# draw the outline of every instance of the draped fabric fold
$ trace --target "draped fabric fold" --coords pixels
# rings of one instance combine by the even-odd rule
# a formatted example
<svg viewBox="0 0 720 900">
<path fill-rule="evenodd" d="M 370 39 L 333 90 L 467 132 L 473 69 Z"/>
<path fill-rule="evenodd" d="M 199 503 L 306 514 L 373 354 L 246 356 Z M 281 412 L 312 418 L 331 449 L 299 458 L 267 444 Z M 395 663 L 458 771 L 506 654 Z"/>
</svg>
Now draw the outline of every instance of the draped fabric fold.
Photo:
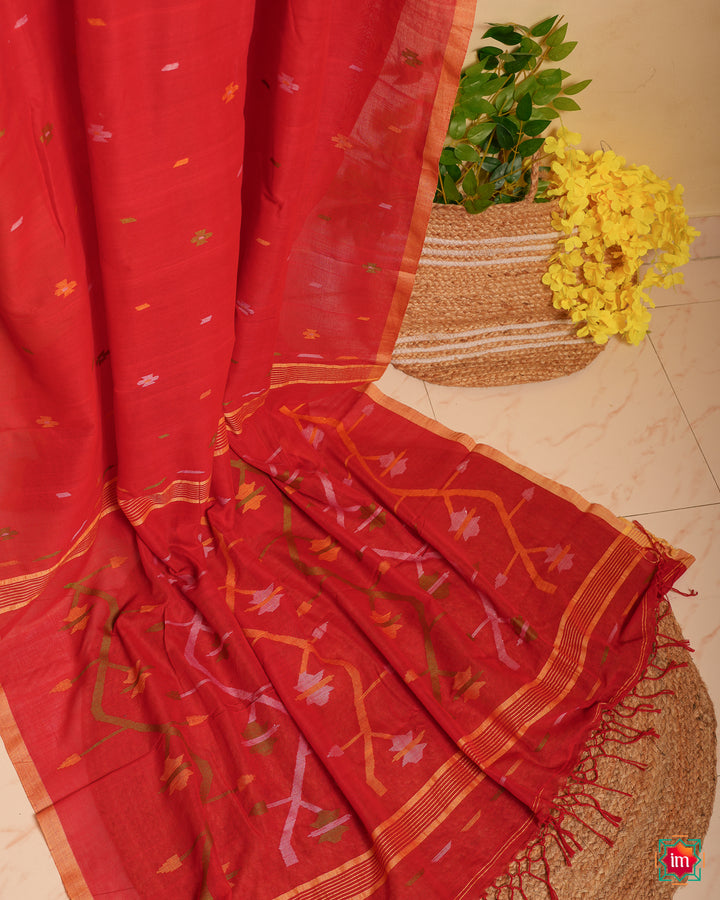
<svg viewBox="0 0 720 900">
<path fill-rule="evenodd" d="M 423 242 L 439 155 L 475 11 L 468 0 L 203 1 L 9 0 L 3 17 L 0 246 L 3 478 L 0 499 L 0 728 L 71 897 L 324 898 L 477 897 L 544 826 L 556 795 L 602 716 L 637 684 L 652 650 L 658 601 L 692 558 L 494 451 L 448 431 L 386 398 L 373 384 L 388 364 Z"/>
</svg>

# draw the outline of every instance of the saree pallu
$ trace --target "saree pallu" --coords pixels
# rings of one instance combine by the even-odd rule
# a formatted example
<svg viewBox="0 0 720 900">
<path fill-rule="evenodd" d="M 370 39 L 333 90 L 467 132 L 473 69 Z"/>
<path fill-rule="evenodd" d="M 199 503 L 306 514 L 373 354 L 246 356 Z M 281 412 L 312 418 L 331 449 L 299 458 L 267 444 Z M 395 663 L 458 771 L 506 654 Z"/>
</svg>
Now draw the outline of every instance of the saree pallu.
<svg viewBox="0 0 720 900">
<path fill-rule="evenodd" d="M 0 727 L 71 897 L 356 900 L 360 898 L 477 898 L 556 814 L 555 799 L 605 713 L 636 687 L 653 648 L 657 604 L 692 559 L 568 490 L 388 400 L 373 384 L 388 363 L 411 286 L 432 199 L 436 169 L 475 7 L 446 0 L 267 0 L 261 3 L 11 0 L 4 13 L 2 156 L 2 494 L 0 498 Z"/>
</svg>

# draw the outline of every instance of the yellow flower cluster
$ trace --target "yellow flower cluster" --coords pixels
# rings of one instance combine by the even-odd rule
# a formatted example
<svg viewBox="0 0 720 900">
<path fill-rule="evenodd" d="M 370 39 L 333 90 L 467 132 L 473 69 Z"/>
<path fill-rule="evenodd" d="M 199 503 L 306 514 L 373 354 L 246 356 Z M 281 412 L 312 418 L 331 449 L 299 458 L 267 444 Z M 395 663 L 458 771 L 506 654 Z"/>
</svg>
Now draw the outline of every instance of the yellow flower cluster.
<svg viewBox="0 0 720 900">
<path fill-rule="evenodd" d="M 672 270 L 688 261 L 690 244 L 699 233 L 690 226 L 682 202 L 683 186 L 671 187 L 668 182 L 657 177 L 648 166 L 626 165 L 625 159 L 611 151 L 598 151 L 589 156 L 575 146 L 580 142 L 580 136 L 561 127 L 557 136 L 546 139 L 544 149 L 552 157 L 549 196 L 557 197 L 560 213 L 553 213 L 553 225 L 562 235 L 543 280 L 552 290 L 554 307 L 567 311 L 574 322 L 579 324 L 578 337 L 590 336 L 598 344 L 606 343 L 610 335 L 617 334 L 632 344 L 637 344 L 646 336 L 653 304 L 645 289 L 656 286 L 669 287 L 683 282 L 683 274 Z"/>
</svg>

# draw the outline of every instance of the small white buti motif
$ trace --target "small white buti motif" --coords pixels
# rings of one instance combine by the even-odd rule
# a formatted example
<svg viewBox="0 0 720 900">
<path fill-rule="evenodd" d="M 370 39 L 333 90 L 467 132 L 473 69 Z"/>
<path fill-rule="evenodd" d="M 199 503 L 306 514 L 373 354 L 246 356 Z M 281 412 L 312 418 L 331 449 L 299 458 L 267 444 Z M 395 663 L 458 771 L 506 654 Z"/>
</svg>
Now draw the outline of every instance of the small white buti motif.
<svg viewBox="0 0 720 900">
<path fill-rule="evenodd" d="M 101 124 L 91 124 L 88 128 L 88 133 L 93 141 L 98 142 L 107 142 L 112 137 L 112 133 L 105 130 Z"/>
</svg>

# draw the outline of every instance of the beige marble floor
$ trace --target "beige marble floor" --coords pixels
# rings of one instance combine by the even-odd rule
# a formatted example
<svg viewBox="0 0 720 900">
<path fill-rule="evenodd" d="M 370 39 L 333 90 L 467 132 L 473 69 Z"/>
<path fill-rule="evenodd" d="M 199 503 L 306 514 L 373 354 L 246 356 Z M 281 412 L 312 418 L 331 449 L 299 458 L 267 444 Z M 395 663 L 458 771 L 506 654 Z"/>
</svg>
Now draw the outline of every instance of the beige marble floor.
<svg viewBox="0 0 720 900">
<path fill-rule="evenodd" d="M 674 609 L 685 633 L 695 648 L 695 660 L 719 710 L 720 696 L 720 216 L 694 222 L 703 233 L 694 246 L 695 257 L 686 268 L 686 285 L 671 291 L 658 291 L 650 339 L 639 349 L 613 342 L 586 370 L 556 381 L 504 388 L 458 389 L 429 385 L 389 369 L 379 384 L 387 393 L 456 430 L 465 432 L 619 513 L 637 519 L 649 529 L 692 552 L 698 560 L 678 586 L 697 589 L 697 597 L 675 597 Z M 0 744 L 0 899 L 57 900 L 66 896 L 28 802 Z M 704 845 L 705 865 L 702 881 L 682 888 L 678 895 L 693 900 L 716 898 L 720 875 L 720 813 L 717 809 Z"/>
</svg>

